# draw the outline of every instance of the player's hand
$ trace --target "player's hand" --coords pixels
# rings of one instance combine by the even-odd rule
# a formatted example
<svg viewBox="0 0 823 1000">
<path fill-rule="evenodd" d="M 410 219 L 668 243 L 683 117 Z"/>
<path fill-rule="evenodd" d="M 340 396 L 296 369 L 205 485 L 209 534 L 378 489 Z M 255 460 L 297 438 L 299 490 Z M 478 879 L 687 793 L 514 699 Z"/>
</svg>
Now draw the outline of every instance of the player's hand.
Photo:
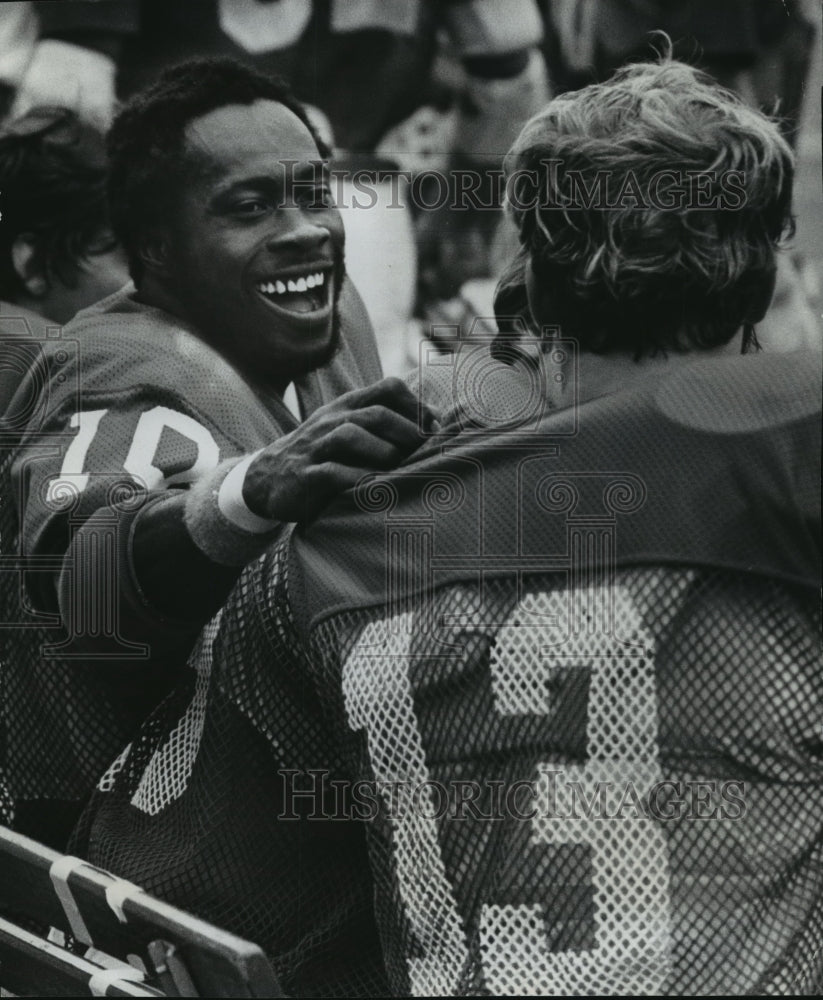
<svg viewBox="0 0 823 1000">
<path fill-rule="evenodd" d="M 349 392 L 317 410 L 297 429 L 281 438 L 262 451 L 249 466 L 243 484 L 243 498 L 248 508 L 259 516 L 284 522 L 308 522 L 337 494 L 352 487 L 368 472 L 391 470 L 421 445 L 427 432 L 438 429 L 434 410 L 422 404 L 406 385 L 398 378 L 387 378 L 369 387 Z"/>
</svg>

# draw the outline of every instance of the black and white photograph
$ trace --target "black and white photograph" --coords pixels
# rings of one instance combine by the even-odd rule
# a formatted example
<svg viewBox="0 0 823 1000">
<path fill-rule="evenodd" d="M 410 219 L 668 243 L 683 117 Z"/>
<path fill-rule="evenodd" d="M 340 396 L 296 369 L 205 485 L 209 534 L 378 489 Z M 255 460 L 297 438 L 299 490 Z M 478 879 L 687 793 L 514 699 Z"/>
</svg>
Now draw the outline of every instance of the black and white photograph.
<svg viewBox="0 0 823 1000">
<path fill-rule="evenodd" d="M 823 2 L 816 0 L 28 0 L 0 3 L 0 997 L 823 996 L 823 638 L 821 632 L 821 426 L 823 422 Z"/>
</svg>

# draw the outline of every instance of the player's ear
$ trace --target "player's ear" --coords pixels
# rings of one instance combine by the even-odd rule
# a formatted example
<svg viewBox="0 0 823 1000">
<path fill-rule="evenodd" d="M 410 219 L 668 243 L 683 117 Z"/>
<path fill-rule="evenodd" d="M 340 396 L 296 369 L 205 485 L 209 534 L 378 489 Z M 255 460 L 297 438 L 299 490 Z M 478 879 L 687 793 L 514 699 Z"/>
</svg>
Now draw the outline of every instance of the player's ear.
<svg viewBox="0 0 823 1000">
<path fill-rule="evenodd" d="M 144 230 L 142 234 L 139 249 L 139 256 L 146 271 L 153 273 L 158 276 L 164 277 L 168 274 L 170 259 L 170 238 L 166 230 L 158 227 Z"/>
<path fill-rule="evenodd" d="M 24 286 L 28 295 L 35 299 L 39 299 L 46 295 L 49 289 L 49 282 L 43 267 L 38 245 L 34 233 L 20 233 L 14 240 L 11 250 L 12 264 L 16 274 Z"/>
</svg>

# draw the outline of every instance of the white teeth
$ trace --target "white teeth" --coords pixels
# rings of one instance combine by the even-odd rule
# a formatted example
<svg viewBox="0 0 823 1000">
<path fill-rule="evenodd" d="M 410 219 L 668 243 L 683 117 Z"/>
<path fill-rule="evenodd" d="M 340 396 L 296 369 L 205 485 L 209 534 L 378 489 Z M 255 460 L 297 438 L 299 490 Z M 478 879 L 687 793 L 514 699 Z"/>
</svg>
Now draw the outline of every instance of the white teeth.
<svg viewBox="0 0 823 1000">
<path fill-rule="evenodd" d="M 311 289 L 322 287 L 325 283 L 325 273 L 321 272 L 316 272 L 295 279 L 277 280 L 266 282 L 261 282 L 257 285 L 259 292 L 270 295 L 276 294 L 281 295 L 287 293 L 303 293 Z"/>
</svg>

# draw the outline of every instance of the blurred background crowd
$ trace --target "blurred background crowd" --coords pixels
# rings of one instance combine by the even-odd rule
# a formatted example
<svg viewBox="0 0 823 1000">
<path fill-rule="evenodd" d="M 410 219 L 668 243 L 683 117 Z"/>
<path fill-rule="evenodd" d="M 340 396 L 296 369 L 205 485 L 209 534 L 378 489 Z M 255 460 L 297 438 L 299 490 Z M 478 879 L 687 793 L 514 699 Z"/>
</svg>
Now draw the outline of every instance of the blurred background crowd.
<svg viewBox="0 0 823 1000">
<path fill-rule="evenodd" d="M 121 101 L 156 78 L 162 68 L 194 55 L 229 55 L 286 78 L 334 146 L 347 239 L 347 264 L 372 316 L 386 373 L 404 374 L 416 364 L 420 340 L 447 329 L 465 335 L 475 317 L 491 316 L 494 285 L 514 245 L 495 184 L 503 157 L 524 121 L 556 94 L 607 78 L 619 64 L 652 56 L 665 32 L 673 42 L 675 56 L 701 67 L 752 103 L 777 115 L 799 158 L 795 200 L 798 230 L 781 265 L 774 305 L 757 336 L 766 348 L 784 351 L 820 341 L 823 300 L 823 213 L 819 103 L 821 9 L 818 0 L 457 0 L 42 0 L 0 4 L 0 315 L 60 323 L 127 281 L 125 264 L 109 230 L 105 200 L 105 152 L 102 137 Z M 477 207 L 453 206 L 471 176 Z M 369 197 L 356 198 L 366 178 Z"/>
</svg>

